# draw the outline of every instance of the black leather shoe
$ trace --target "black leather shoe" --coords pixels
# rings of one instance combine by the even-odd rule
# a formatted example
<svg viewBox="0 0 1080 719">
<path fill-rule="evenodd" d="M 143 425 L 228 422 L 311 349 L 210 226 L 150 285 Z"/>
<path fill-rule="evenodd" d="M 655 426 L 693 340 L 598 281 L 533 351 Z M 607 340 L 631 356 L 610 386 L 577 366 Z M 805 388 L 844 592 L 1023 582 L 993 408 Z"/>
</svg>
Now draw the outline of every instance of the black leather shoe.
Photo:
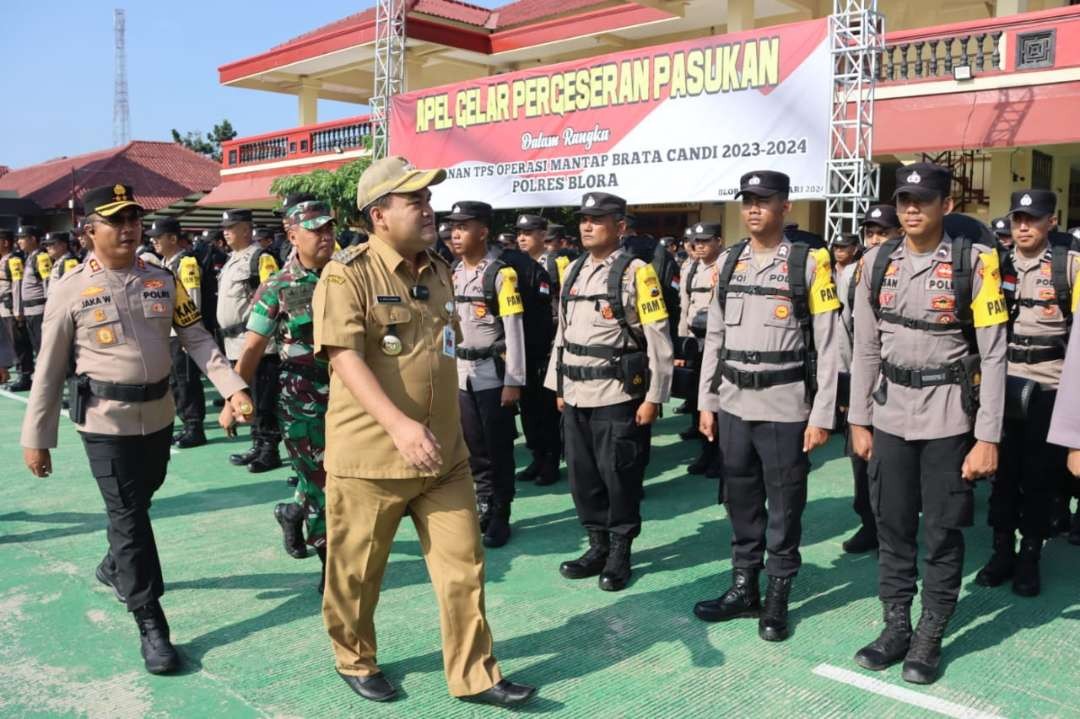
<svg viewBox="0 0 1080 719">
<path fill-rule="evenodd" d="M 229 462 L 236 466 L 244 466 L 249 464 L 255 458 L 258 453 L 259 449 L 257 445 L 254 445 L 250 448 L 243 452 L 229 455 Z"/>
<path fill-rule="evenodd" d="M 701 453 L 695 461 L 687 466 L 687 473 L 691 475 L 705 475 L 714 462 L 716 456 L 715 445 L 709 443 L 704 446 Z"/>
<path fill-rule="evenodd" d="M 459 698 L 463 701 L 506 707 L 518 706 L 528 701 L 536 693 L 536 688 L 531 686 L 513 683 L 506 679 L 502 679 L 490 689 L 480 693 Z"/>
<path fill-rule="evenodd" d="M 515 475 L 515 481 L 522 482 L 535 481 L 539 475 L 540 463 L 538 459 L 534 458 L 532 462 L 525 468 Z"/>
<path fill-rule="evenodd" d="M 695 425 L 679 433 L 680 440 L 688 441 L 704 439 L 704 437 L 697 428 L 696 423 Z"/>
<path fill-rule="evenodd" d="M 264 443 L 260 447 L 255 456 L 247 465 L 247 468 L 250 473 L 261 473 L 273 470 L 282 467 L 282 462 L 276 444 Z"/>
<path fill-rule="evenodd" d="M 557 456 L 546 458 L 541 463 L 538 473 L 534 482 L 536 486 L 549 486 L 556 483 L 560 479 L 559 470 L 559 457 Z"/>
<path fill-rule="evenodd" d="M 759 570 L 734 569 L 732 587 L 717 599 L 698 602 L 693 609 L 695 616 L 704 621 L 711 622 L 725 621 L 736 618 L 758 616 L 761 608 L 758 582 Z"/>
<path fill-rule="evenodd" d="M 11 392 L 20 392 L 29 391 L 31 387 L 31 378 L 23 373 L 17 381 L 9 383 L 7 386 L 7 390 Z"/>
<path fill-rule="evenodd" d="M 788 611 L 789 599 L 793 578 L 788 576 L 784 578 L 769 576 L 764 604 L 759 621 L 759 637 L 764 640 L 777 642 L 786 640 L 789 636 Z"/>
<path fill-rule="evenodd" d="M 159 603 L 155 600 L 134 611 L 133 614 L 140 631 L 141 652 L 146 670 L 152 674 L 163 674 L 177 670 L 180 666 L 180 657 L 170 640 L 168 624 Z"/>
<path fill-rule="evenodd" d="M 107 568 L 107 563 L 109 559 L 108 554 L 95 569 L 95 576 L 97 580 L 112 590 L 117 600 L 121 603 L 126 603 L 126 599 L 116 586 L 114 578 L 112 574 Z"/>
<path fill-rule="evenodd" d="M 845 553 L 858 554 L 869 552 L 877 549 L 879 545 L 877 536 L 876 527 L 871 527 L 866 524 L 862 524 L 858 530 L 850 538 L 843 542 L 842 548 Z"/>
<path fill-rule="evenodd" d="M 510 505 L 499 502 L 493 505 L 491 512 L 491 518 L 483 535 L 482 540 L 484 547 L 497 548 L 504 546 L 508 541 L 511 535 L 510 518 Z"/>
<path fill-rule="evenodd" d="M 690 410 L 689 402 L 685 401 L 673 410 L 674 414 L 680 414 L 678 415 L 687 414 L 691 411 Z"/>
<path fill-rule="evenodd" d="M 303 507 L 294 503 L 280 503 L 275 506 L 274 515 L 283 533 L 283 544 L 286 552 L 295 559 L 302 559 L 308 556 L 302 530 L 304 515 Z"/>
<path fill-rule="evenodd" d="M 1041 556 L 1042 540 L 1036 539 L 1022 538 L 1020 548 L 1015 568 L 1012 585 L 1012 591 L 1019 596 L 1028 597 L 1034 597 L 1039 595 L 1041 591 L 1041 582 L 1039 565 Z"/>
<path fill-rule="evenodd" d="M 911 645 L 903 663 L 902 677 L 905 681 L 918 684 L 930 684 L 938 679 L 942 640 L 948 621 L 948 617 L 924 608 L 917 627 L 912 637 Z"/>
<path fill-rule="evenodd" d="M 883 609 L 885 626 L 882 632 L 876 640 L 858 651 L 854 658 L 856 663 L 863 668 L 875 671 L 881 671 L 903 659 L 909 650 L 912 634 L 910 612 L 911 604 L 885 604 Z"/>
<path fill-rule="evenodd" d="M 207 444 L 207 440 L 204 431 L 201 427 L 196 427 L 192 426 L 184 430 L 176 439 L 174 443 L 178 448 L 192 448 L 202 446 Z"/>
<path fill-rule="evenodd" d="M 632 540 L 628 537 L 611 534 L 610 539 L 610 547 L 607 559 L 598 581 L 599 589 L 606 591 L 620 591 L 626 587 L 631 576 L 631 546 Z"/>
<path fill-rule="evenodd" d="M 583 555 L 577 559 L 564 562 L 560 565 L 559 570 L 562 576 L 568 579 L 581 579 L 599 575 L 605 567 L 609 551 L 609 540 L 607 531 L 590 530 L 588 534 L 589 538 L 589 547 Z"/>
<path fill-rule="evenodd" d="M 338 672 L 339 676 L 350 686 L 354 692 L 366 699 L 377 702 L 385 702 L 394 699 L 397 695 L 397 690 L 381 672 L 370 676 L 363 677 L 343 674 Z"/>
<path fill-rule="evenodd" d="M 981 586 L 990 587 L 996 587 L 1002 584 L 1013 576 L 1016 564 L 1015 535 L 1013 531 L 995 531 L 993 537 L 993 548 L 991 556 L 987 563 L 976 575 L 975 582 Z"/>
</svg>

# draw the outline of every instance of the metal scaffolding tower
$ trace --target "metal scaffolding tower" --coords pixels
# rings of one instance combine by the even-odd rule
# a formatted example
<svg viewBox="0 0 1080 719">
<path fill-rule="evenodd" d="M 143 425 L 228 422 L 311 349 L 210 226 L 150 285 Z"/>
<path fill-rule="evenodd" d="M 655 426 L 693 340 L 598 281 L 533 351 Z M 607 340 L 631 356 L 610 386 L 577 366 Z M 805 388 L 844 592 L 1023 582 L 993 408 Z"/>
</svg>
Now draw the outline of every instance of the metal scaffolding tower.
<svg viewBox="0 0 1080 719">
<path fill-rule="evenodd" d="M 826 238 L 829 243 L 841 233 L 858 233 L 860 222 L 872 200 L 878 196 L 879 168 L 872 160 L 874 107 L 874 91 L 879 59 L 884 49 L 884 17 L 877 10 L 877 0 L 833 0 L 833 12 L 829 19 L 831 51 L 833 63 L 833 95 L 830 125 L 830 150 L 826 198 Z"/>
<path fill-rule="evenodd" d="M 406 15 L 417 0 L 376 0 L 376 19 L 374 91 L 371 101 L 372 147 L 373 160 L 386 157 L 389 141 L 389 119 L 392 97 L 405 89 Z"/>
<path fill-rule="evenodd" d="M 113 130 L 113 146 L 126 144 L 130 139 L 130 113 L 126 75 L 125 24 L 125 11 L 121 9 L 114 9 L 115 54 L 114 85 Z"/>
</svg>

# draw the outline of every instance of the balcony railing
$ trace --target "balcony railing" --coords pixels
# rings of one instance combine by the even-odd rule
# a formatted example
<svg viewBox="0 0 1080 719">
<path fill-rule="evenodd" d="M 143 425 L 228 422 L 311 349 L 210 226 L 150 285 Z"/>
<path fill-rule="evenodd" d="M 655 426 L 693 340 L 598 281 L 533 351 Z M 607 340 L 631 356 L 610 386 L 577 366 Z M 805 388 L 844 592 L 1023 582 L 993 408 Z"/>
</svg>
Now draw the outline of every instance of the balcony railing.
<svg viewBox="0 0 1080 719">
<path fill-rule="evenodd" d="M 965 66 L 972 68 L 973 72 L 983 73 L 988 69 L 996 71 L 1001 69 L 1000 41 L 1005 32 L 998 30 L 992 32 L 966 33 L 957 36 L 893 43 L 886 41 L 886 48 L 878 65 L 879 81 L 899 81 L 911 79 L 927 79 L 953 76 L 954 68 Z"/>
<path fill-rule="evenodd" d="M 365 147 L 371 134 L 370 116 L 363 116 L 233 140 L 223 144 L 223 168 L 228 169 L 277 161 L 299 159 L 315 156 L 339 154 L 349 150 Z"/>
</svg>

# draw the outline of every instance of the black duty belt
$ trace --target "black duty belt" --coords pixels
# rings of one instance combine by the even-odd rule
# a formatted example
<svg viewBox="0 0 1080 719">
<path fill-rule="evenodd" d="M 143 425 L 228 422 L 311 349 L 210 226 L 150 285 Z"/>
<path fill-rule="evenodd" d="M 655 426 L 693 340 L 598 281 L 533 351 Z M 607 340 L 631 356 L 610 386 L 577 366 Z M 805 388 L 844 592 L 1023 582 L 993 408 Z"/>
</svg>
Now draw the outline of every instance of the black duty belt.
<svg viewBox="0 0 1080 719">
<path fill-rule="evenodd" d="M 327 368 L 293 362 L 284 362 L 281 367 L 282 373 L 287 373 L 299 376 L 311 382 L 324 385 L 329 383 L 329 373 Z"/>
<path fill-rule="evenodd" d="M 151 384 L 120 384 L 88 379 L 86 385 L 93 396 L 104 399 L 131 403 L 146 402 L 162 399 L 169 391 L 169 378 L 167 377 L 158 382 Z"/>
<path fill-rule="evenodd" d="M 625 350 L 601 345 L 584 345 L 568 342 L 562 347 L 566 352 L 573 355 L 603 359 L 612 361 L 629 350 Z"/>
<path fill-rule="evenodd" d="M 246 331 L 246 323 L 239 323 L 220 329 L 222 336 L 228 338 L 234 338 L 243 335 Z"/>
<path fill-rule="evenodd" d="M 883 361 L 881 365 L 882 374 L 891 382 L 905 387 L 917 389 L 929 387 L 964 383 L 965 371 L 960 361 L 938 367 L 926 368 L 905 368 Z"/>
<path fill-rule="evenodd" d="M 564 377 L 573 381 L 581 381 L 611 379 L 621 379 L 618 366 L 590 367 L 562 364 L 559 364 L 558 369 L 559 373 Z"/>
<path fill-rule="evenodd" d="M 881 321 L 902 326 L 909 329 L 913 329 L 930 332 L 952 332 L 963 329 L 965 325 L 957 322 L 941 323 L 912 318 L 907 317 L 896 313 L 885 311 L 881 311 L 879 318 Z"/>
<path fill-rule="evenodd" d="M 807 353 L 803 350 L 781 351 L 753 351 L 731 350 L 725 348 L 720 350 L 719 356 L 721 360 L 729 360 L 751 364 L 758 364 L 762 363 L 775 364 L 794 362 L 805 362 Z"/>
<path fill-rule="evenodd" d="M 474 361 L 486 360 L 502 354 L 506 351 L 506 346 L 505 342 L 500 341 L 489 347 L 485 348 L 473 348 L 457 347 L 455 351 L 456 357 L 463 360 Z"/>
<path fill-rule="evenodd" d="M 718 361 L 717 371 L 724 379 L 740 389 L 765 389 L 777 385 L 786 384 L 805 381 L 806 371 L 804 367 L 794 367 L 786 369 L 759 371 L 740 370 L 729 365 L 722 361 Z"/>
<path fill-rule="evenodd" d="M 1022 348 L 1016 347 L 1009 347 L 1007 353 L 1007 358 L 1009 362 L 1025 364 L 1035 364 L 1043 362 L 1065 359 L 1066 349 L 1062 346 L 1057 347 L 1041 347 L 1037 348 L 1027 347 Z"/>
<path fill-rule="evenodd" d="M 22 304 L 23 308 L 27 308 L 41 306 L 46 304 L 46 298 L 30 300 L 24 300 Z"/>
<path fill-rule="evenodd" d="M 714 289 L 711 287 L 694 287 L 689 289 L 689 293 L 693 294 L 694 293 L 711 293 Z"/>
</svg>

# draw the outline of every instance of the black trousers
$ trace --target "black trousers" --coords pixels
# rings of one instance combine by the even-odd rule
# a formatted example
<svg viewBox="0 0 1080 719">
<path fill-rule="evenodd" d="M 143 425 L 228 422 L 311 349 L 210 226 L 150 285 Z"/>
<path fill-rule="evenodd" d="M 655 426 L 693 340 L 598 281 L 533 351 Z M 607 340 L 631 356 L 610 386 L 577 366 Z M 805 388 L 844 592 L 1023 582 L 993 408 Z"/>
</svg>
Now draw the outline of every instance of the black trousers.
<svg viewBox="0 0 1080 719">
<path fill-rule="evenodd" d="M 783 578 L 795 576 L 800 568 L 801 519 L 807 500 L 808 457 L 802 452 L 806 422 L 747 421 L 721 410 L 718 415 L 717 431 L 725 469 L 724 500 L 733 530 L 732 563 L 734 568 L 755 570 L 764 567 L 768 575 Z"/>
<path fill-rule="evenodd" d="M 280 393 L 280 372 L 281 362 L 277 355 L 265 355 L 257 366 L 252 395 L 256 415 L 253 421 L 251 432 L 253 441 L 277 446 L 281 440 L 281 431 L 277 416 L 278 412 L 278 400 Z"/>
<path fill-rule="evenodd" d="M 632 539 L 640 533 L 641 523 L 640 507 L 651 438 L 651 426 L 638 426 L 635 419 L 640 400 L 630 401 L 605 407 L 585 408 L 565 405 L 563 416 L 566 460 L 570 487 L 579 520 L 587 530 L 605 531 Z"/>
<path fill-rule="evenodd" d="M 530 360 L 530 353 L 526 351 L 526 384 L 523 388 L 520 402 L 522 427 L 527 446 L 535 461 L 547 461 L 557 466 L 561 455 L 561 439 L 559 433 L 559 414 L 557 409 L 555 393 L 543 387 L 546 370 L 546 358 L 541 352 L 539 357 Z"/>
<path fill-rule="evenodd" d="M 41 348 L 43 321 L 43 315 L 25 316 L 25 328 L 35 359 L 40 352 Z"/>
<path fill-rule="evenodd" d="M 965 544 L 962 528 L 973 525 L 974 507 L 973 485 L 961 479 L 961 466 L 974 441 L 970 434 L 930 440 L 906 441 L 902 438 L 874 429 L 872 458 L 869 466 L 870 498 L 877 522 L 879 545 L 879 597 L 883 603 L 910 603 L 916 593 L 919 515 L 922 510 L 924 550 L 923 606 L 947 616 L 952 614 L 960 591 Z"/>
<path fill-rule="evenodd" d="M 22 374 L 30 376 L 34 369 L 34 352 L 30 337 L 24 324 L 17 323 L 14 317 L 4 317 L 3 322 L 12 339 L 12 344 L 15 355 L 16 363 L 15 368 Z"/>
<path fill-rule="evenodd" d="M 179 339 L 175 337 L 170 339 L 170 348 L 172 363 L 170 378 L 170 385 L 176 405 L 177 415 L 186 427 L 196 427 L 201 428 L 205 420 L 206 412 L 205 399 L 201 372 L 196 364 L 183 349 Z"/>
<path fill-rule="evenodd" d="M 1056 392 L 1043 392 L 1034 394 L 1026 420 L 1005 419 L 999 470 L 993 481 L 989 503 L 988 522 L 993 528 L 1003 531 L 1019 531 L 1026 538 L 1047 538 L 1050 534 L 1050 517 L 1060 484 L 1060 477 L 1065 470 L 1067 449 L 1046 443 Z"/>
<path fill-rule="evenodd" d="M 149 514 L 152 497 L 164 481 L 170 454 L 171 426 L 149 435 L 121 436 L 81 433 L 90 467 L 104 501 L 108 521 L 107 532 L 109 548 L 105 563 L 118 589 L 126 598 L 127 608 L 132 611 L 160 597 L 164 591 L 161 568 Z"/>
<path fill-rule="evenodd" d="M 876 522 L 870 500 L 869 485 L 868 462 L 857 456 L 852 452 L 850 429 L 847 425 L 845 416 L 845 453 L 851 460 L 854 487 L 853 504 L 853 509 L 860 518 L 862 525 L 875 530 Z"/>
<path fill-rule="evenodd" d="M 515 492 L 513 445 L 516 433 L 513 409 L 501 405 L 502 387 L 477 391 L 470 389 L 459 390 L 458 397 L 464 437 L 470 453 L 469 464 L 474 479 L 477 498 L 505 505 L 512 503 Z"/>
</svg>

